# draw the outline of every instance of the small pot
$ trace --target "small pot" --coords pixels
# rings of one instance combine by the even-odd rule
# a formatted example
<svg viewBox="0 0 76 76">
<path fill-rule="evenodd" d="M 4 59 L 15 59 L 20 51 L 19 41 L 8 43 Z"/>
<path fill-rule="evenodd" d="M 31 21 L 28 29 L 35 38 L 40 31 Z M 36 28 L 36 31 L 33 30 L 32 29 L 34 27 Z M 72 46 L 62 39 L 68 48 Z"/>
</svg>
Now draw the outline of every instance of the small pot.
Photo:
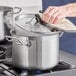
<svg viewBox="0 0 76 76">
<path fill-rule="evenodd" d="M 17 13 L 21 12 L 22 9 L 18 7 L 12 8 L 13 7 L 0 6 L 0 42 L 4 41 L 5 39 L 5 35 L 10 35 L 10 30 L 13 26 L 13 18 L 14 18 L 13 14 L 17 14 Z M 18 11 L 16 12 L 13 11 L 16 9 L 18 9 Z"/>
</svg>

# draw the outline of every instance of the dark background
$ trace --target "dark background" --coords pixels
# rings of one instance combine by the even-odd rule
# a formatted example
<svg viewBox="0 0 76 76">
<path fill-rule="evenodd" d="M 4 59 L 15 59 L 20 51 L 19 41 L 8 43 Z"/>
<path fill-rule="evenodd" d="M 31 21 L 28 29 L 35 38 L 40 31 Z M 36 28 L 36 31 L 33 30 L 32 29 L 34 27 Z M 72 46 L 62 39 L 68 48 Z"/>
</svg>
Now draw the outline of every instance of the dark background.
<svg viewBox="0 0 76 76">
<path fill-rule="evenodd" d="M 64 33 L 64 34 L 60 39 L 60 49 L 73 54 L 76 55 L 76 33 Z M 42 0 L 43 2 L 43 10 L 44 10 L 49 6 L 59 6 L 64 5 L 69 3 L 73 3 L 76 2 L 76 0 Z M 74 18 L 67 18 L 70 20 L 76 25 L 76 17 Z"/>
</svg>

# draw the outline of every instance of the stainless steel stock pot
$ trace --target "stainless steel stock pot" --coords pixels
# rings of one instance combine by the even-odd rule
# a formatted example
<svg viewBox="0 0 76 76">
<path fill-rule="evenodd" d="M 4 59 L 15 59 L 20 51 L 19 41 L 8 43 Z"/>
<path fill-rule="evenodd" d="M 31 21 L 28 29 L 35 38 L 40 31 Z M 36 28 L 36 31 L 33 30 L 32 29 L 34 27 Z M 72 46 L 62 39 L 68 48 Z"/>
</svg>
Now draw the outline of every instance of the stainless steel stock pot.
<svg viewBox="0 0 76 76">
<path fill-rule="evenodd" d="M 49 34 L 39 34 L 41 33 L 37 34 L 39 33 L 35 34 L 36 35 L 29 33 L 32 35 L 28 36 L 30 35 L 24 36 L 20 36 L 16 34 L 13 35 L 13 37 L 9 37 L 9 36 L 6 38 L 12 38 L 13 40 L 13 47 L 12 51 L 13 63 L 16 67 L 22 68 L 27 69 L 25 68 L 30 69 L 44 69 L 42 70 L 52 68 L 57 65 L 57 64 L 59 61 L 59 32 L 52 32 Z"/>
<path fill-rule="evenodd" d="M 59 31 L 46 31 L 47 30 L 49 29 L 43 27 L 42 25 L 35 25 L 38 23 L 33 22 L 35 23 L 30 22 L 29 20 L 31 20 L 30 18 L 28 21 L 27 20 L 28 18 L 26 17 L 30 17 L 32 18 L 33 20 L 34 16 L 33 14 L 33 18 L 32 17 L 32 15 L 26 15 L 25 18 L 25 22 L 26 21 L 28 22 L 24 23 L 25 24 L 24 26 L 20 25 L 19 26 L 19 22 L 17 23 L 16 24 L 17 28 L 16 29 L 11 31 L 12 35 L 13 36 L 7 36 L 7 40 L 8 38 L 11 39 L 12 39 L 13 45 L 12 51 L 13 63 L 16 67 L 27 69 L 41 69 L 43 70 L 55 67 L 59 61 Z M 32 30 L 32 27 L 30 30 L 30 27 L 34 26 L 32 25 L 38 26 L 38 27 Z M 21 18 L 24 16 L 18 16 Z M 16 17 L 16 20 L 18 20 L 18 17 Z M 22 24 L 24 22 L 20 23 Z M 29 27 L 26 26 L 28 25 Z M 24 19 L 22 20 L 23 21 Z M 30 24 L 27 24 L 28 23 Z M 45 32 L 44 30 L 45 29 Z"/>
</svg>

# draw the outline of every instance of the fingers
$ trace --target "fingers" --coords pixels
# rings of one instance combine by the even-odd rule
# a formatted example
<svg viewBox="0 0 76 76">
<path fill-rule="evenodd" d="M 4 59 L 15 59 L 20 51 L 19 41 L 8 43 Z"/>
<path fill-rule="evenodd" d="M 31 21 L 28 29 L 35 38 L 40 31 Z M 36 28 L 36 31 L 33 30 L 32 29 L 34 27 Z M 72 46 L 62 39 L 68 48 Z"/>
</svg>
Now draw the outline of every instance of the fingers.
<svg viewBox="0 0 76 76">
<path fill-rule="evenodd" d="M 54 16 L 51 22 L 53 24 L 57 24 L 61 19 L 61 17 L 59 13 L 58 15 Z"/>
<path fill-rule="evenodd" d="M 48 7 L 44 13 L 43 12 L 42 19 L 43 21 L 48 22 L 50 18 L 50 13 L 51 15 L 50 11 L 51 11 L 55 8 L 53 7 Z"/>
<path fill-rule="evenodd" d="M 54 9 L 54 10 L 50 11 L 49 15 L 50 14 L 50 18 L 48 22 L 50 22 L 50 23 L 57 23 L 57 22 L 59 18 L 58 17 L 59 17 L 59 13 L 57 9 Z M 51 13 L 51 14 L 50 14 Z"/>
<path fill-rule="evenodd" d="M 54 6 L 47 8 L 47 10 L 43 13 L 42 20 L 46 22 L 46 23 L 50 23 L 49 22 L 53 24 L 59 23 L 57 22 L 64 17 L 65 17 L 64 14 L 65 16 L 65 12 L 63 12 L 63 9 L 59 7 L 52 7 Z"/>
</svg>

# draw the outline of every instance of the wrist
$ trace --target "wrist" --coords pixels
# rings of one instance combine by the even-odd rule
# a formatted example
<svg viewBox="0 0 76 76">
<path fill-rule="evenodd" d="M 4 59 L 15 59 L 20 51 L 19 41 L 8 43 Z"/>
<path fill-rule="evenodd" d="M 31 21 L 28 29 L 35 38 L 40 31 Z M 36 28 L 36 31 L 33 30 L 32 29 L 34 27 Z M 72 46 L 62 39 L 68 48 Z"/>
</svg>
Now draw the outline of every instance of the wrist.
<svg viewBox="0 0 76 76">
<path fill-rule="evenodd" d="M 69 4 L 62 6 L 65 11 L 64 13 L 66 17 L 70 17 L 70 15 L 72 11 L 70 7 L 72 6 Z"/>
<path fill-rule="evenodd" d="M 75 3 L 71 3 L 71 4 L 64 5 L 63 8 L 65 9 L 66 13 L 66 17 L 72 17 L 76 15 L 76 9 L 75 11 L 76 5 Z"/>
</svg>

